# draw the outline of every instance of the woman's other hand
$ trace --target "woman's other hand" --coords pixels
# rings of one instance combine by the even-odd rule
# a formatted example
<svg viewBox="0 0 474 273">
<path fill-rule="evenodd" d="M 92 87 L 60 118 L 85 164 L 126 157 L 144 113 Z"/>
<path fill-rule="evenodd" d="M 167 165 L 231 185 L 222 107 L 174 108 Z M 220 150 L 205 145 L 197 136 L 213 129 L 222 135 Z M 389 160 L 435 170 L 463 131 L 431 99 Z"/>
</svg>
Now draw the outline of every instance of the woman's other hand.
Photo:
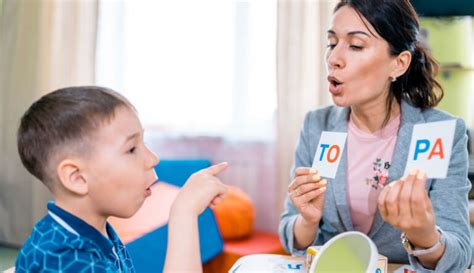
<svg viewBox="0 0 474 273">
<path fill-rule="evenodd" d="M 321 178 L 315 169 L 306 167 L 296 168 L 295 177 L 288 188 L 288 193 L 293 203 L 301 215 L 306 224 L 315 225 L 317 226 L 323 214 L 324 198 L 327 184 L 327 180 Z"/>
<path fill-rule="evenodd" d="M 384 188 L 379 197 L 378 206 L 383 219 L 390 224 L 405 233 L 410 242 L 417 247 L 424 248 L 428 248 L 434 245 L 439 241 L 440 235 L 436 228 L 435 217 L 431 201 L 426 190 L 426 175 L 422 172 L 415 169 L 410 171 L 409 175 L 393 182 Z"/>
</svg>

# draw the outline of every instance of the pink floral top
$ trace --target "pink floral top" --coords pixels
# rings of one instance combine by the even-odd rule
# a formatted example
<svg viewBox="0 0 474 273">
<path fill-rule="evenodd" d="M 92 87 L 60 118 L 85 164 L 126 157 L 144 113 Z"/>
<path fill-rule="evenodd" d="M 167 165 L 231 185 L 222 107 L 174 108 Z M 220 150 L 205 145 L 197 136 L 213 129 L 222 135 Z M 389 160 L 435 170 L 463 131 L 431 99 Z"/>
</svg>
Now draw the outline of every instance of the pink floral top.
<svg viewBox="0 0 474 273">
<path fill-rule="evenodd" d="M 347 195 L 350 213 L 354 229 L 361 232 L 368 234 L 371 228 L 377 209 L 377 200 L 383 186 L 387 182 L 391 161 L 397 138 L 397 134 L 400 123 L 400 115 L 390 121 L 385 127 L 374 133 L 368 133 L 361 130 L 350 119 L 348 125 L 347 150 L 348 169 L 347 172 Z"/>
</svg>

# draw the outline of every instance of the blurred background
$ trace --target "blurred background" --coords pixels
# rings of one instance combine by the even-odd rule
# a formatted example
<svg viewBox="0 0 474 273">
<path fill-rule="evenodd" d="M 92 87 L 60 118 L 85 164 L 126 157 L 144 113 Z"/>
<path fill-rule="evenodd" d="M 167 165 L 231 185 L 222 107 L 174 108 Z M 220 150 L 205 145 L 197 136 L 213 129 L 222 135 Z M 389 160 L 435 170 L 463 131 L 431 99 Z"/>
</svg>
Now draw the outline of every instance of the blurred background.
<svg viewBox="0 0 474 273">
<path fill-rule="evenodd" d="M 253 213 L 248 219 L 251 229 L 275 236 L 289 177 L 295 147 L 305 112 L 331 103 L 325 74 L 324 53 L 326 46 L 326 32 L 336 0 L 292 1 L 262 0 L 244 1 L 222 0 L 129 0 L 0 0 L 0 270 L 12 266 L 18 249 L 26 239 L 32 227 L 46 212 L 46 201 L 51 197 L 42 185 L 28 174 L 21 164 L 16 149 L 16 130 L 21 116 L 29 105 L 41 96 L 58 88 L 74 85 L 99 85 L 109 87 L 125 95 L 136 107 L 146 131 L 146 142 L 162 159 L 177 160 L 205 159 L 213 163 L 228 161 L 231 166 L 220 176 L 224 182 L 237 188 L 250 202 Z M 474 126 L 474 4 L 471 0 L 435 1 L 412 1 L 421 18 L 422 32 L 441 68 L 439 78 L 445 90 L 445 97 L 438 107 L 464 119 L 472 134 Z M 474 175 L 474 164 L 471 158 L 471 180 Z"/>
</svg>

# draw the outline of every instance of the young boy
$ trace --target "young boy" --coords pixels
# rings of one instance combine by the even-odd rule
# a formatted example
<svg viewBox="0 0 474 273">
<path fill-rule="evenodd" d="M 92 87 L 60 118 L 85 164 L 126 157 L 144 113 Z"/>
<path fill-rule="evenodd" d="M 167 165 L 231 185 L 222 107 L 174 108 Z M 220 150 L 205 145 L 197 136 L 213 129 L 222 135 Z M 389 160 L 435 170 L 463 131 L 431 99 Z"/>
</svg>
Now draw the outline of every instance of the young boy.
<svg viewBox="0 0 474 273">
<path fill-rule="evenodd" d="M 136 212 L 151 193 L 150 187 L 158 180 L 153 167 L 159 163 L 158 157 L 148 149 L 143 141 L 143 130 L 134 108 L 124 97 L 109 89 L 98 87 L 71 87 L 58 90 L 44 96 L 30 106 L 22 118 L 17 137 L 19 154 L 25 167 L 48 187 L 54 196 L 54 202 L 47 203 L 48 214 L 35 225 L 31 235 L 22 248 L 16 262 L 16 272 L 136 272 L 125 247 L 106 219 L 110 216 L 129 218 Z M 201 272 L 198 237 L 197 216 L 211 203 L 216 205 L 228 189 L 214 176 L 226 168 L 227 163 L 221 163 L 195 173 L 189 178 L 172 205 L 169 222 L 169 237 L 164 272 Z"/>
</svg>

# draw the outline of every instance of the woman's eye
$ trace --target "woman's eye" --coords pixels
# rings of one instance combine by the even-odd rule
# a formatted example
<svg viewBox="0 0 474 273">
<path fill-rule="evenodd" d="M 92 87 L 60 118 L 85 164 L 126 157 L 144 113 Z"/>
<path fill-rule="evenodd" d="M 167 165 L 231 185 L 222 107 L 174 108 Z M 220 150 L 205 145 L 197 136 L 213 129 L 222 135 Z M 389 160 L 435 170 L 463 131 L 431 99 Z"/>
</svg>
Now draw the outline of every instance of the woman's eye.
<svg viewBox="0 0 474 273">
<path fill-rule="evenodd" d="M 328 44 L 327 47 L 331 49 L 332 49 L 337 45 L 335 44 Z"/>
<path fill-rule="evenodd" d="M 361 50 L 364 48 L 362 46 L 352 45 L 350 47 L 355 50 Z"/>
<path fill-rule="evenodd" d="M 133 154 L 135 152 L 136 148 L 137 147 L 132 147 L 132 148 L 128 150 L 129 155 L 130 154 Z"/>
</svg>

